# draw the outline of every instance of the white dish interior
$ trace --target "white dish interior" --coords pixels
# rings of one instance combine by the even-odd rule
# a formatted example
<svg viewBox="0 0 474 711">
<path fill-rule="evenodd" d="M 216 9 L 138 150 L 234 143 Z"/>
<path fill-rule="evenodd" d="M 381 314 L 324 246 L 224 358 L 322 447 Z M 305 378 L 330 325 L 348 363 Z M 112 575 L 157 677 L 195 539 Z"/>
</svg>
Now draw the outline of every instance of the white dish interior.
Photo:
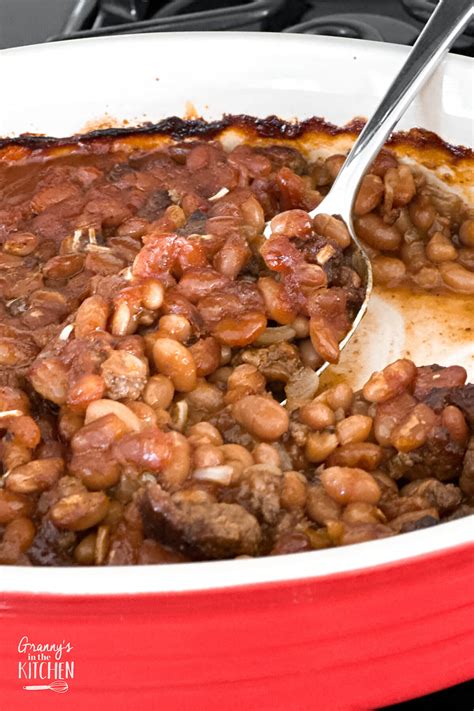
<svg viewBox="0 0 474 711">
<path fill-rule="evenodd" d="M 84 40 L 0 51 L 3 96 L 7 98 L 0 113 L 0 136 L 12 136 L 27 132 L 63 136 L 96 127 L 98 122 L 120 125 L 156 121 L 172 115 L 183 116 L 191 104 L 204 119 L 219 119 L 224 113 L 247 114 L 264 117 L 273 113 L 289 120 L 319 115 L 336 124 L 344 124 L 356 116 L 367 116 L 374 108 L 409 51 L 406 47 L 364 41 L 306 36 L 241 33 L 174 33 Z M 472 542 L 473 516 L 436 527 L 381 540 L 328 550 L 258 559 L 141 567 L 138 572 L 121 568 L 59 569 L 3 567 L 1 591 L 72 594 L 108 594 L 197 590 L 316 577 L 387 564 Z M 457 344 L 448 328 L 438 336 L 436 324 L 427 320 L 432 314 L 426 308 L 423 330 L 435 340 L 420 342 L 417 353 L 405 327 L 408 314 L 393 304 L 389 319 L 380 311 L 380 297 L 374 298 L 359 341 L 346 352 L 342 364 L 352 361 L 357 348 L 364 352 L 364 367 L 358 368 L 353 380 L 361 382 L 369 373 L 408 351 L 416 362 L 462 363 L 474 379 L 474 341 Z M 449 55 L 399 124 L 401 129 L 422 125 L 453 144 L 472 145 L 474 96 L 471 59 Z M 381 341 L 374 348 L 374 330 Z M 474 310 L 465 317 L 474 321 Z"/>
</svg>

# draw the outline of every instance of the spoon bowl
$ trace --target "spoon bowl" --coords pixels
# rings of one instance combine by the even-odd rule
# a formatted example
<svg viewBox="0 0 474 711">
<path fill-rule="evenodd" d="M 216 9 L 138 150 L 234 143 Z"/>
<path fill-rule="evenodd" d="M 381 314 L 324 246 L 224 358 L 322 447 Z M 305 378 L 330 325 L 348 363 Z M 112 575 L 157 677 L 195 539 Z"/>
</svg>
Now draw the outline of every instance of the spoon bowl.
<svg viewBox="0 0 474 711">
<path fill-rule="evenodd" d="M 352 217 L 353 207 L 360 184 L 365 174 L 399 120 L 455 41 L 474 16 L 474 3 L 470 0 L 439 0 L 438 4 L 417 40 L 403 65 L 375 111 L 364 127 L 350 151 L 329 192 L 314 210 L 308 213 L 311 218 L 324 214 L 339 218 L 345 223 L 351 238 L 351 256 L 352 266 L 361 279 L 365 292 L 365 297 L 352 323 L 351 327 L 339 344 L 340 352 L 356 331 L 366 312 L 372 290 L 373 282 L 371 263 L 355 232 Z M 269 221 L 265 226 L 264 237 L 269 239 L 273 233 Z M 330 364 L 326 360 L 316 371 L 319 376 Z"/>
</svg>

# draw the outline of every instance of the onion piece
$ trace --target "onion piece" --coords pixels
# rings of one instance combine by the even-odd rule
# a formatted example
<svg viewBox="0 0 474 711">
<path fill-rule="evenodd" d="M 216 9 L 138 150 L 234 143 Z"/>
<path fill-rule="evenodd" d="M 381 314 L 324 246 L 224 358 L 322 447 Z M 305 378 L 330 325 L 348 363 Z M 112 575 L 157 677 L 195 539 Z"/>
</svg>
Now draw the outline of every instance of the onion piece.
<svg viewBox="0 0 474 711">
<path fill-rule="evenodd" d="M 23 416 L 25 413 L 20 410 L 16 409 L 11 410 L 1 411 L 0 412 L 0 418 L 7 417 L 14 417 Z"/>
<path fill-rule="evenodd" d="M 296 331 L 291 326 L 287 325 L 267 328 L 265 330 L 253 344 L 259 346 L 265 346 L 292 340 L 296 337 Z"/>
<path fill-rule="evenodd" d="M 74 330 L 75 325 L 72 323 L 65 326 L 60 333 L 58 337 L 59 340 L 64 341 L 68 340 L 69 337 Z"/>
<path fill-rule="evenodd" d="M 208 481 L 218 483 L 226 486 L 231 483 L 233 472 L 233 467 L 226 465 L 222 465 L 218 466 L 213 466 L 205 467 L 194 470 L 193 474 L 193 478 L 202 481 Z"/>
<path fill-rule="evenodd" d="M 219 190 L 219 191 L 209 198 L 207 199 L 210 201 L 215 201 L 223 197 L 230 192 L 228 188 L 224 187 Z"/>
<path fill-rule="evenodd" d="M 108 399 L 100 399 L 92 402 L 88 405 L 85 416 L 85 425 L 109 414 L 115 414 L 123 423 L 130 432 L 140 432 L 143 424 L 134 412 L 121 402 Z"/>
<path fill-rule="evenodd" d="M 296 372 L 289 380 L 285 387 L 285 391 L 287 398 L 286 408 L 291 412 L 312 401 L 316 394 L 319 386 L 319 377 L 312 368 L 305 367 Z"/>
</svg>

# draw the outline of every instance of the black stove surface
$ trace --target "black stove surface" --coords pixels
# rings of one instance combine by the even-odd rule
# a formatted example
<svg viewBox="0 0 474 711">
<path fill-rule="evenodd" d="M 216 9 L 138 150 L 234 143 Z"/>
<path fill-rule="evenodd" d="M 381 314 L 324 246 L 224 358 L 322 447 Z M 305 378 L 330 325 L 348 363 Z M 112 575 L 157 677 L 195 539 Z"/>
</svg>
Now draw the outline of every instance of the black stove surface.
<svg viewBox="0 0 474 711">
<path fill-rule="evenodd" d="M 216 30 L 240 30 L 289 32 L 357 38 L 412 45 L 434 6 L 437 0 L 0 0 L 0 49 L 10 47 L 67 38 L 149 32 Z M 385 711 L 471 711 L 474 707 L 474 682 L 468 682 L 435 694 L 385 708 Z M 456 43 L 453 51 L 468 56 L 474 57 L 474 22 Z"/>
<path fill-rule="evenodd" d="M 0 0 L 0 48 L 57 39 L 130 33 L 203 30 L 239 30 L 296 32 L 368 39 L 412 45 L 437 0 Z M 454 51 L 469 56 L 474 56 L 474 22 L 456 43 Z"/>
</svg>

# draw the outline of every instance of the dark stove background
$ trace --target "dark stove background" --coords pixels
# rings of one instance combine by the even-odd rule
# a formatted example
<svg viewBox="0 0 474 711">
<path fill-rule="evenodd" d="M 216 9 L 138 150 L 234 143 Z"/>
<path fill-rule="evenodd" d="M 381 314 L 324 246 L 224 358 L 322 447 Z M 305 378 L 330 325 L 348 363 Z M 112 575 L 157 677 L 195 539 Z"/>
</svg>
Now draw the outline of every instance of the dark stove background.
<svg viewBox="0 0 474 711">
<path fill-rule="evenodd" d="M 0 48 L 45 42 L 52 39 L 64 39 L 76 37 L 148 32 L 208 30 L 237 30 L 294 32 L 366 39 L 412 45 L 437 0 L 0 0 Z M 444 691 L 401 704 L 386 707 L 385 711 L 471 711 L 474 707 L 474 682 L 469 682 Z M 455 44 L 454 52 L 474 57 L 474 24 Z"/>
<path fill-rule="evenodd" d="M 413 43 L 437 0 L 0 0 L 0 48 L 57 39 L 116 34 L 171 31 L 220 30 L 283 31 L 350 37 L 392 42 L 409 45 Z M 474 57 L 474 23 L 455 44 L 455 52 Z"/>
</svg>

